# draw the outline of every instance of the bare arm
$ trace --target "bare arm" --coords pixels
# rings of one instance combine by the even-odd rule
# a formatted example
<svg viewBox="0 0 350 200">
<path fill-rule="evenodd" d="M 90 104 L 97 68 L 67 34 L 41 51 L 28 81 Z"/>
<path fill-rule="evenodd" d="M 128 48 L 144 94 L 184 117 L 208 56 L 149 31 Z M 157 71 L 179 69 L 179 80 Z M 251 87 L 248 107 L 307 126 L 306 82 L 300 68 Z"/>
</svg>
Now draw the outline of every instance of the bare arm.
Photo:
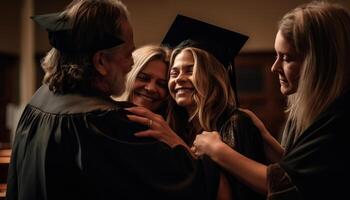
<svg viewBox="0 0 350 200">
<path fill-rule="evenodd" d="M 254 124 L 259 130 L 264 141 L 264 148 L 265 154 L 268 160 L 273 163 L 279 161 L 283 155 L 284 154 L 284 150 L 277 140 L 273 137 L 264 124 L 253 112 L 247 109 L 243 109 L 241 108 L 239 109 L 249 115 Z"/>
<path fill-rule="evenodd" d="M 189 146 L 172 130 L 162 116 L 158 115 L 147 109 L 143 107 L 133 107 L 125 109 L 127 110 L 134 114 L 134 115 L 131 114 L 127 116 L 130 120 L 150 127 L 148 128 L 150 129 L 136 133 L 135 132 L 135 136 L 140 137 L 152 137 L 158 140 L 167 144 L 172 148 L 178 145 L 182 145 L 188 149 L 191 153 Z M 150 125 L 150 120 L 152 121 Z"/>
<path fill-rule="evenodd" d="M 218 132 L 204 132 L 197 136 L 192 149 L 197 156 L 207 154 L 211 159 L 217 163 L 236 177 L 256 191 L 265 195 L 267 191 L 266 179 L 267 173 L 267 167 L 264 165 L 254 161 L 240 154 L 224 143 L 222 141 Z"/>
<path fill-rule="evenodd" d="M 220 179 L 218 191 L 217 198 L 217 200 L 232 200 L 232 193 L 231 189 L 230 184 L 226 177 L 223 173 L 220 173 Z"/>
</svg>

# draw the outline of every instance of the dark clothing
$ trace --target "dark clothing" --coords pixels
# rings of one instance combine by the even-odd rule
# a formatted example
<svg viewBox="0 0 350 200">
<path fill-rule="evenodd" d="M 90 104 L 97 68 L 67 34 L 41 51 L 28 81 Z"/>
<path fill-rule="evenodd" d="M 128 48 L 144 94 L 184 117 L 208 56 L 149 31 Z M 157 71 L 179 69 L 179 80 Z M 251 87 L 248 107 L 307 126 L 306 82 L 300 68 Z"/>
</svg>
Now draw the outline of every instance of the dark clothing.
<svg viewBox="0 0 350 200">
<path fill-rule="evenodd" d="M 76 94 L 55 95 L 44 85 L 37 91 L 24 111 L 18 125 L 9 168 L 7 200 L 18 200 L 74 199 L 78 200 L 99 199 L 104 200 L 115 199 L 212 199 L 216 197 L 219 173 L 215 165 L 209 160 L 195 160 L 181 145 L 172 149 L 164 143 L 148 138 L 137 138 L 132 134 L 147 128 L 128 120 L 123 109 L 124 105 L 115 102 L 109 99 L 95 96 L 84 96 Z M 209 195 L 206 188 L 211 188 Z"/>
<path fill-rule="evenodd" d="M 282 160 L 275 164 L 268 166 L 268 199 L 274 200 L 303 199 L 348 199 L 348 185 L 350 164 L 350 158 L 348 154 L 348 144 L 350 140 L 349 130 L 350 96 L 350 91 L 348 93 L 338 98 L 325 112 L 321 113 L 312 125 L 308 128 L 293 142 L 294 137 L 288 137 L 290 138 L 286 145 L 286 153 Z"/>
<path fill-rule="evenodd" d="M 257 127 L 253 123 L 251 119 L 248 115 L 243 112 L 237 109 L 232 112 L 223 115 L 221 119 L 227 119 L 225 120 L 221 120 L 222 124 L 219 124 L 220 129 L 219 130 L 221 136 L 224 142 L 241 154 L 251 159 L 261 163 L 266 163 L 266 158 L 264 152 L 263 140 L 259 131 Z M 249 187 L 238 180 L 228 172 L 225 172 L 226 176 L 230 182 L 233 198 L 231 199 L 240 200 L 259 200 L 266 199 L 266 197 L 254 191 Z"/>
</svg>

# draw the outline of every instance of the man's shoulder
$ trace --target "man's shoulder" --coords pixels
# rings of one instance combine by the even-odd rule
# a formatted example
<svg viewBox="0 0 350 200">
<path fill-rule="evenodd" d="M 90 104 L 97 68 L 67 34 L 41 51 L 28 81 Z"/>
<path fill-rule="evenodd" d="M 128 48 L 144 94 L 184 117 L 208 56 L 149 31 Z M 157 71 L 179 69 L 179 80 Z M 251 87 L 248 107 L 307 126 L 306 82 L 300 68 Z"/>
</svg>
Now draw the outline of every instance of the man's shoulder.
<svg viewBox="0 0 350 200">
<path fill-rule="evenodd" d="M 57 114 L 74 114 L 89 113 L 99 111 L 118 111 L 122 108 L 129 107 L 133 105 L 126 102 L 118 102 L 114 101 L 110 98 L 101 96 L 88 96 L 80 94 L 56 94 L 49 90 L 48 86 L 42 85 L 36 92 L 33 96 L 29 103 L 30 105 L 39 109 L 44 112 L 48 113 Z"/>
</svg>

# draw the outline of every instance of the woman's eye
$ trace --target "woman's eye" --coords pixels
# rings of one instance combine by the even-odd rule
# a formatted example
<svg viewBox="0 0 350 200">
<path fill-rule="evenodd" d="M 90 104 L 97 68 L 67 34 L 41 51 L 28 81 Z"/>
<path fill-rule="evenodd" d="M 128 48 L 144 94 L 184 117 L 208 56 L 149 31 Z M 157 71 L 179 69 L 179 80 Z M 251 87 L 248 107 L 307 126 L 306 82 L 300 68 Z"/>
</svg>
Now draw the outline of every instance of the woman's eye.
<svg viewBox="0 0 350 200">
<path fill-rule="evenodd" d="M 192 68 L 191 70 L 186 70 L 186 74 L 190 74 L 190 76 L 193 72 Z"/>
<path fill-rule="evenodd" d="M 137 77 L 137 79 L 145 81 L 149 80 L 149 77 L 143 74 L 139 74 Z"/>
<path fill-rule="evenodd" d="M 291 60 L 289 56 L 287 55 L 283 55 L 283 61 L 288 62 Z"/>
<path fill-rule="evenodd" d="M 176 77 L 178 74 L 178 72 L 174 70 L 171 70 L 170 73 L 171 78 L 172 77 Z"/>
</svg>

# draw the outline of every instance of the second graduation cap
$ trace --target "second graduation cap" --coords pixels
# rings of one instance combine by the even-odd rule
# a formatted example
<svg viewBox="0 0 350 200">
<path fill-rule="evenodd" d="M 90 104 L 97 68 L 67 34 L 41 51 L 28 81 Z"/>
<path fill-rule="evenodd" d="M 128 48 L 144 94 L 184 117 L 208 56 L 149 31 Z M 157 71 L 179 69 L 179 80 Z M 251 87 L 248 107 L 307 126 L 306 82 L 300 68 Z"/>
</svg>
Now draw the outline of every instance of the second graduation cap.
<svg viewBox="0 0 350 200">
<path fill-rule="evenodd" d="M 95 52 L 99 50 L 111 48 L 118 45 L 119 45 L 125 42 L 113 34 L 108 33 L 103 30 L 96 30 L 87 34 L 82 34 L 78 35 L 75 33 L 72 20 L 67 17 L 65 11 L 62 12 L 52 13 L 40 15 L 36 15 L 31 17 L 34 21 L 47 31 L 49 36 L 49 41 L 52 46 L 62 52 L 69 53 L 80 53 Z M 87 35 L 91 38 L 82 38 Z"/>
<path fill-rule="evenodd" d="M 234 65 L 233 59 L 237 55 L 248 39 L 248 36 L 226 29 L 201 21 L 185 16 L 181 15 L 177 15 L 177 16 L 166 34 L 162 42 L 163 45 L 166 45 L 172 48 L 180 47 L 184 48 L 188 46 L 189 47 L 195 47 L 206 51 L 212 54 L 226 69 L 228 73 L 230 79 L 231 85 L 237 95 Z M 238 103 L 237 96 L 236 97 L 236 102 Z"/>
</svg>

